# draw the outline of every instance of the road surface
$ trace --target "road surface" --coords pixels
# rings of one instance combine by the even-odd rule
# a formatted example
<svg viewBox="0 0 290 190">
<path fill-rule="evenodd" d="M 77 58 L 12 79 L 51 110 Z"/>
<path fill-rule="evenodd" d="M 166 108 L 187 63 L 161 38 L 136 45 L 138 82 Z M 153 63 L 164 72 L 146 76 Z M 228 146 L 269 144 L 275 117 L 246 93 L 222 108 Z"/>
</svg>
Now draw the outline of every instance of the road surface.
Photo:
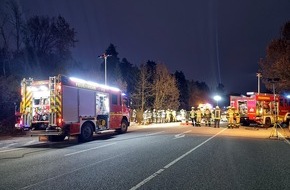
<svg viewBox="0 0 290 190">
<path fill-rule="evenodd" d="M 74 140 L 55 143 L 38 142 L 36 137 L 25 137 L 0 140 L 0 189 L 6 190 L 17 189 L 84 189 L 88 190 L 103 189 L 186 189 L 290 189 L 290 145 L 288 140 L 268 138 L 272 129 L 266 130 L 262 129 L 258 130 L 241 128 L 235 129 L 204 127 L 195 127 L 175 123 L 144 126 L 136 126 L 129 128 L 128 133 L 120 135 L 115 134 L 96 136 L 93 141 L 81 144 Z"/>
</svg>

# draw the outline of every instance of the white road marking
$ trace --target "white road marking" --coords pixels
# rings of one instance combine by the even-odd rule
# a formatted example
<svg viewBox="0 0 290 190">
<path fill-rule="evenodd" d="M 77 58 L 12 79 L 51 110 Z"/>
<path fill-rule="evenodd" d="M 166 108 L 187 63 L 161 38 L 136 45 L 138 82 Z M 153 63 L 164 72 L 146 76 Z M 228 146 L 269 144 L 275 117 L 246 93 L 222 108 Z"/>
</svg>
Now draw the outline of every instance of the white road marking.
<svg viewBox="0 0 290 190">
<path fill-rule="evenodd" d="M 117 143 L 109 143 L 111 144 L 107 144 L 100 146 L 91 148 L 79 151 L 67 154 L 63 155 L 66 156 L 70 156 L 76 154 L 82 153 L 88 151 L 101 148 L 109 146 L 116 144 Z"/>
<path fill-rule="evenodd" d="M 22 146 L 25 146 L 30 145 L 35 142 L 36 142 L 36 140 L 33 140 L 29 141 Z M 37 140 L 37 142 L 38 142 L 38 141 Z"/>
<path fill-rule="evenodd" d="M 227 127 L 216 134 L 206 140 L 190 150 L 176 159 L 171 162 L 148 177 L 139 183 L 135 186 L 129 189 L 131 190 L 135 190 L 139 188 L 148 182 L 155 177 L 160 174 L 167 169 L 172 166 L 177 162 L 179 161 L 191 153 L 195 150 L 203 145 L 221 133 L 226 130 L 227 130 Z"/>
<path fill-rule="evenodd" d="M 25 148 L 16 148 L 12 149 L 4 150 L 0 151 L 0 153 L 1 153 L 13 151 L 24 149 Z"/>
<path fill-rule="evenodd" d="M 3 147 L 1 147 L 1 149 L 5 149 L 10 147 L 16 144 L 19 144 L 17 143 L 13 143 L 9 144 Z"/>
<path fill-rule="evenodd" d="M 178 134 L 174 136 L 174 139 L 176 139 L 180 138 L 185 137 L 185 134 L 191 132 L 191 130 L 187 130 L 189 131 L 186 131 L 182 133 Z"/>
<path fill-rule="evenodd" d="M 286 143 L 290 145 L 290 141 L 286 139 L 286 137 L 282 134 L 279 132 L 278 133 L 278 138 L 279 136 L 279 135 L 283 138 Z"/>
<path fill-rule="evenodd" d="M 150 136 L 162 133 L 166 132 L 165 131 L 162 131 L 158 132 L 147 134 L 144 136 Z"/>
</svg>

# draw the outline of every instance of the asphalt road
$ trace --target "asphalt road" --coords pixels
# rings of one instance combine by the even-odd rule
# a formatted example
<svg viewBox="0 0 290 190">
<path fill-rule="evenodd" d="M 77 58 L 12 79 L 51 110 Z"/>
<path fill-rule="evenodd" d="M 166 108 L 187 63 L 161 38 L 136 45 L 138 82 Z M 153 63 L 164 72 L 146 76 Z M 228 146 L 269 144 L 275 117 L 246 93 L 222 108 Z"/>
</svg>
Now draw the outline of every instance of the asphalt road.
<svg viewBox="0 0 290 190">
<path fill-rule="evenodd" d="M 199 127 L 175 124 L 166 124 L 146 126 L 135 126 L 130 128 L 127 134 L 115 135 L 116 134 L 97 136 L 91 142 L 79 144 L 74 140 L 66 141 L 59 143 L 39 143 L 35 137 L 10 138 L 0 141 L 0 189 L 6 190 L 17 189 L 87 189 L 133 189 L 258 189 L 290 189 L 290 144 L 288 140 L 278 140 L 269 137 L 271 130 L 235 129 Z"/>
</svg>

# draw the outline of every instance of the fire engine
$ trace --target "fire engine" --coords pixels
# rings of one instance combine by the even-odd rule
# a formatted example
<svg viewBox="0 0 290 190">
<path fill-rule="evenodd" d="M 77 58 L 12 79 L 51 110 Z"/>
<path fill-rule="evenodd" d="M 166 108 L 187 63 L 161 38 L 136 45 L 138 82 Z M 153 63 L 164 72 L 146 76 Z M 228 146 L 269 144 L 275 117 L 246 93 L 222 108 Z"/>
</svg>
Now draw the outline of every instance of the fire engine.
<svg viewBox="0 0 290 190">
<path fill-rule="evenodd" d="M 276 122 L 282 123 L 284 119 L 286 114 L 290 111 L 290 103 L 288 99 L 280 95 L 263 93 L 252 93 L 248 96 L 230 96 L 230 104 L 233 108 L 238 110 L 240 114 L 241 119 L 241 123 L 246 126 L 250 125 L 252 123 L 264 126 L 265 127 L 269 127 Z"/>
<path fill-rule="evenodd" d="M 94 133 L 103 133 L 116 131 L 120 133 L 126 133 L 130 123 L 130 113 L 129 102 L 126 96 L 117 88 L 113 87 L 62 75 L 50 77 L 46 80 L 23 79 L 21 83 L 21 95 L 22 99 L 20 105 L 20 117 L 19 122 L 15 124 L 15 127 L 28 130 L 31 135 L 46 137 L 51 141 L 61 141 L 67 136 L 78 136 L 80 141 L 89 141 L 92 137 Z"/>
</svg>

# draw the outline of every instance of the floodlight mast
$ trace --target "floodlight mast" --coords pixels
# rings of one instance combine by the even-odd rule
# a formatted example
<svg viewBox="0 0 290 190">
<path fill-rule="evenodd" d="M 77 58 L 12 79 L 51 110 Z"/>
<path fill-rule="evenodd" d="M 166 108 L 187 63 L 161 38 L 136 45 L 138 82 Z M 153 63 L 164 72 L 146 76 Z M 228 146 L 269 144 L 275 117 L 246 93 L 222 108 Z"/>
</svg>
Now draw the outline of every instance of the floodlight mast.
<svg viewBox="0 0 290 190">
<path fill-rule="evenodd" d="M 216 102 L 216 103 L 218 107 L 218 103 L 221 99 L 221 96 L 217 95 L 216 95 L 213 97 Z"/>
<path fill-rule="evenodd" d="M 256 73 L 256 75 L 258 78 L 258 94 L 260 94 L 260 80 L 262 76 L 262 74 L 260 73 Z"/>
<path fill-rule="evenodd" d="M 113 56 L 105 53 L 97 57 L 104 59 L 105 69 L 104 74 L 105 72 L 105 85 L 107 85 L 107 58 L 111 56 Z"/>
<path fill-rule="evenodd" d="M 278 138 L 279 138 L 277 127 L 278 129 L 278 127 L 284 131 L 283 129 L 278 122 L 278 117 L 279 111 L 276 99 L 275 84 L 279 82 L 281 80 L 278 78 L 268 78 L 268 82 L 272 84 L 274 99 L 274 114 L 275 114 L 274 118 L 275 122 L 274 120 L 274 125 L 269 138 L 273 137 Z"/>
</svg>

